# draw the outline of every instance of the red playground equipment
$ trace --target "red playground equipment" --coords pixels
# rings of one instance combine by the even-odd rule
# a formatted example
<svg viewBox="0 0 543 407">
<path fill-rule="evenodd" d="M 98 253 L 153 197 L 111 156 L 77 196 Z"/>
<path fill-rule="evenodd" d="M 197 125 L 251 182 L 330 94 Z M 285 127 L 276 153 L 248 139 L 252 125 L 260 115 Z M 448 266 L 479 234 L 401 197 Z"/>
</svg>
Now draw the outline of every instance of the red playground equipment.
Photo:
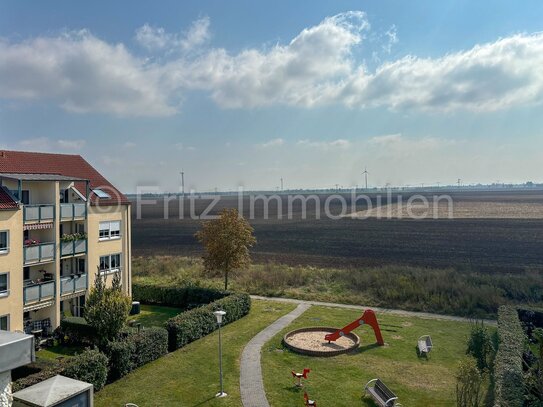
<svg viewBox="0 0 543 407">
<path fill-rule="evenodd" d="M 301 387 L 303 386 L 301 379 L 307 379 L 307 376 L 309 372 L 310 374 L 310 369 L 308 368 L 304 368 L 302 373 L 298 373 L 294 371 L 291 371 L 293 378 L 297 379 L 297 382 L 295 384 L 296 386 Z"/>
<path fill-rule="evenodd" d="M 328 342 L 335 341 L 342 336 L 349 334 L 353 330 L 365 324 L 372 326 L 378 345 L 383 346 L 384 344 L 379 325 L 375 314 L 373 310 L 369 309 L 364 311 L 363 315 L 358 319 L 354 321 L 345 327 L 325 336 L 325 338 Z"/>
</svg>

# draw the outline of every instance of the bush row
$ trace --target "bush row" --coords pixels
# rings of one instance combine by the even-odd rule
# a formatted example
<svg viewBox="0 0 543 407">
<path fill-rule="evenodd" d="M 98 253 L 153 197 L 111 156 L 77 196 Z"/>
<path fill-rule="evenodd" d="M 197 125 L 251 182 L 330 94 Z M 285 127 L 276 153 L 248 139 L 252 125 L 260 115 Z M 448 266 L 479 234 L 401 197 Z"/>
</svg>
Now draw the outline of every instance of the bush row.
<svg viewBox="0 0 543 407">
<path fill-rule="evenodd" d="M 129 333 L 125 338 L 111 342 L 106 347 L 105 352 L 108 357 L 109 363 L 109 368 L 108 381 L 114 381 L 124 376 L 133 370 L 150 362 L 159 358 L 167 353 L 168 349 L 168 334 L 166 330 L 162 328 L 151 328 L 135 333 Z"/>
<path fill-rule="evenodd" d="M 13 382 L 11 391 L 16 392 L 60 374 L 62 374 L 65 368 L 64 364 L 58 361 L 38 360 L 30 365 L 29 365 L 13 370 L 12 375 Z M 34 371 L 34 373 L 27 374 L 30 371 Z M 20 376 L 18 373 L 21 371 Z"/>
<path fill-rule="evenodd" d="M 226 291 L 189 285 L 190 286 L 166 286 L 151 284 L 134 283 L 132 287 L 133 300 L 146 304 L 156 304 L 184 308 L 192 308 L 203 304 L 207 304 L 225 297 L 232 293 Z"/>
<path fill-rule="evenodd" d="M 207 305 L 184 312 L 168 320 L 167 323 L 169 351 L 173 351 L 210 333 L 217 329 L 217 322 L 213 312 L 217 310 L 224 310 L 226 313 L 223 320 L 223 325 L 238 320 L 249 313 L 251 305 L 251 300 L 249 294 L 231 294 L 231 295 L 213 302 Z"/>
<path fill-rule="evenodd" d="M 76 344 L 91 345 L 95 343 L 97 335 L 95 329 L 87 323 L 85 319 L 81 317 L 67 317 L 61 320 L 59 328 L 57 330 L 58 335 L 63 343 L 72 344 Z"/>
<path fill-rule="evenodd" d="M 502 306 L 498 312 L 498 335 L 499 341 L 498 350 L 495 361 L 494 373 L 495 377 L 495 407 L 522 407 L 524 399 L 524 387 L 522 359 L 525 341 L 525 335 L 521 326 L 517 311 L 514 307 Z"/>
</svg>

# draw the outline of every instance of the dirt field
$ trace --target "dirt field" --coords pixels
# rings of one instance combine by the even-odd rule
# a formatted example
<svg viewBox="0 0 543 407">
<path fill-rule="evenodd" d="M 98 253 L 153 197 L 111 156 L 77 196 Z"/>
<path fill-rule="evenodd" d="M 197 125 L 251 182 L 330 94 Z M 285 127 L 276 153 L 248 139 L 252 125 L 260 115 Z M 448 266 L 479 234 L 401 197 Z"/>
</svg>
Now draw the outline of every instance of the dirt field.
<svg viewBox="0 0 543 407">
<path fill-rule="evenodd" d="M 250 220 L 255 229 L 258 242 L 253 251 L 254 261 L 341 267 L 372 265 L 400 264 L 442 268 L 449 267 L 486 271 L 516 271 L 543 267 L 543 219 L 538 211 L 543 205 L 543 194 L 540 190 L 519 192 L 457 193 L 451 195 L 460 216 L 456 219 L 426 219 L 422 220 L 402 219 L 316 219 L 316 209 L 314 204 L 308 202 L 305 220 L 301 204 L 293 204 L 289 220 L 287 199 L 282 199 L 281 218 L 275 202 L 269 205 L 268 219 L 264 219 L 264 206 L 260 200 L 254 206 L 254 219 Z M 200 220 L 190 219 L 190 206 L 186 198 L 183 211 L 179 211 L 179 200 L 173 198 L 167 206 L 169 219 L 164 219 L 164 201 L 142 206 L 141 219 L 136 219 L 137 210 L 134 204 L 133 237 L 134 255 L 201 255 L 201 249 L 193 235 L 200 227 Z M 238 207 L 236 196 L 222 199 L 211 213 L 216 213 L 224 207 Z M 197 199 L 194 203 L 193 213 L 201 215 L 211 200 Z M 343 208 L 335 201 L 330 204 L 330 212 L 340 215 Z M 245 198 L 243 206 L 245 217 L 251 216 L 249 198 Z M 377 204 L 377 197 L 371 196 L 372 205 Z M 350 195 L 345 195 L 346 202 L 350 206 Z M 323 201 L 327 195 L 320 195 Z M 398 198 L 392 197 L 392 204 Z"/>
</svg>

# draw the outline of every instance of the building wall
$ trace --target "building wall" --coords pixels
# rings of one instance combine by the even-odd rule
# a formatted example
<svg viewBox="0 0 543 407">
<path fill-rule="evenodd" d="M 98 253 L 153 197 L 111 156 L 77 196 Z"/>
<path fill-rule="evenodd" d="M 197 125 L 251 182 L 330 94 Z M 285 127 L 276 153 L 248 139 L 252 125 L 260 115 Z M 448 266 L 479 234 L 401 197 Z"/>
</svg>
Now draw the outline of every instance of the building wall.
<svg viewBox="0 0 543 407">
<path fill-rule="evenodd" d="M 93 286 L 96 275 L 99 265 L 99 261 L 101 256 L 116 254 L 121 253 L 121 278 L 123 287 L 128 294 L 131 295 L 131 267 L 130 244 L 130 205 L 118 205 L 120 206 L 102 207 L 90 206 L 87 226 L 88 242 L 88 257 L 87 261 L 89 276 L 89 286 Z M 106 221 L 121 221 L 121 235 L 120 239 L 105 240 L 99 240 L 99 227 L 100 223 Z M 111 274 L 106 280 L 111 281 L 112 278 Z"/>
<path fill-rule="evenodd" d="M 121 275 L 123 288 L 127 294 L 131 296 L 131 244 L 130 205 L 124 205 L 107 207 L 87 206 L 88 215 L 85 228 L 88 237 L 86 254 L 89 289 L 93 286 L 99 263 L 100 256 L 121 253 Z M 0 273 L 9 271 L 9 296 L 0 298 L 0 316 L 10 315 L 10 330 L 24 330 L 23 317 L 24 308 L 23 299 L 23 288 L 24 284 L 23 263 L 23 209 L 14 211 L 0 211 L 0 230 L 10 230 L 10 250 L 8 254 L 0 255 Z M 23 183 L 23 189 L 30 189 L 31 204 L 54 204 L 56 216 L 53 229 L 49 229 L 29 232 L 30 237 L 38 238 L 42 241 L 56 241 L 56 257 L 54 262 L 31 267 L 31 278 L 35 277 L 37 269 L 43 269 L 53 273 L 56 284 L 56 296 L 54 305 L 35 311 L 30 311 L 31 319 L 36 320 L 50 318 L 54 328 L 60 323 L 61 314 L 60 309 L 60 281 L 61 277 L 60 262 L 60 202 L 59 198 L 61 186 L 58 182 L 31 182 Z M 121 221 L 121 237 L 117 239 L 104 241 L 99 241 L 99 224 L 103 221 Z M 62 222 L 67 231 L 72 227 L 74 222 Z M 9 185 L 10 188 L 16 189 L 16 185 Z M 107 278 L 111 282 L 111 276 Z"/>
<path fill-rule="evenodd" d="M 0 298 L 0 316 L 9 315 L 10 330 L 23 330 L 23 227 L 22 210 L 8 211 L 4 210 L 0 212 L 0 230 L 9 230 L 9 245 L 10 249 L 8 254 L 0 255 L 0 273 L 9 272 L 9 296 Z"/>
</svg>

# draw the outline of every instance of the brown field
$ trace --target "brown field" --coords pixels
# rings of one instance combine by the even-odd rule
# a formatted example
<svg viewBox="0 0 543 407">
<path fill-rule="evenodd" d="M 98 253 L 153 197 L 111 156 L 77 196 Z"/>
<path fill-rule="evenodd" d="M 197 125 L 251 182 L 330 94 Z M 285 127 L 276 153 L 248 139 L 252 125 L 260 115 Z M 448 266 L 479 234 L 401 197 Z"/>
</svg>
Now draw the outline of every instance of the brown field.
<svg viewBox="0 0 543 407">
<path fill-rule="evenodd" d="M 254 261 L 262 263 L 270 262 L 340 267 L 395 265 L 408 265 L 441 268 L 447 267 L 494 272 L 518 271 L 543 268 L 543 191 L 504 191 L 500 192 L 458 192 L 451 194 L 456 210 L 456 219 L 425 219 L 421 220 L 403 219 L 352 219 L 346 216 L 338 220 L 316 218 L 315 206 L 310 203 L 304 220 L 299 202 L 294 204 L 291 219 L 287 215 L 287 199 L 282 200 L 281 217 L 274 201 L 269 206 L 269 218 L 264 220 L 264 207 L 261 200 L 255 204 L 254 218 L 250 220 L 259 243 L 253 249 Z M 190 206 L 187 198 L 181 211 L 177 197 L 172 197 L 166 205 L 169 219 L 164 219 L 164 202 L 159 199 L 155 205 L 142 205 L 141 219 L 136 219 L 137 209 L 135 203 L 133 210 L 133 249 L 136 256 L 161 255 L 199 256 L 202 250 L 193 235 L 200 227 L 199 219 L 190 219 Z M 221 208 L 238 206 L 237 196 L 222 197 L 210 214 L 216 214 Z M 193 213 L 202 214 L 211 199 L 195 199 Z M 243 204 L 243 216 L 250 217 L 249 198 L 245 197 Z M 335 200 L 330 207 L 332 213 L 340 215 L 342 208 Z M 391 200 L 392 206 L 398 200 L 394 195 Z M 350 195 L 345 195 L 346 202 L 350 205 Z M 372 204 L 376 204 L 376 197 L 372 195 Z M 365 209 L 359 204 L 358 210 Z M 320 195 L 323 200 L 328 196 Z"/>
</svg>

